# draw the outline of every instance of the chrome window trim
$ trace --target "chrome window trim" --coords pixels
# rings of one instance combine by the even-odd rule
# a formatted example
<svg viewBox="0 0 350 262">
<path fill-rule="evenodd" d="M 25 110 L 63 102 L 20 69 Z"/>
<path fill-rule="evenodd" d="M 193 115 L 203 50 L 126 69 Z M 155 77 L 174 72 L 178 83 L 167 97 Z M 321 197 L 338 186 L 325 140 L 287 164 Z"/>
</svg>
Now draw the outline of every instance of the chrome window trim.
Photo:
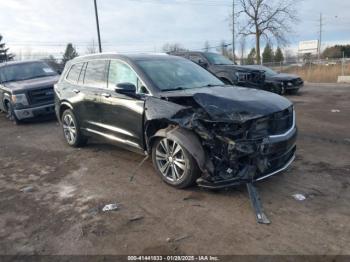
<svg viewBox="0 0 350 262">
<path fill-rule="evenodd" d="M 148 96 L 153 96 L 152 92 L 150 90 L 139 75 L 134 69 L 131 65 L 124 61 L 120 59 L 116 58 L 99 58 L 95 59 L 91 59 L 72 63 L 72 61 L 67 72 L 64 77 L 64 80 L 73 85 L 79 85 L 77 81 L 77 83 L 72 83 L 69 79 L 68 81 L 67 77 L 72 68 L 72 66 L 80 63 L 85 64 L 83 63 L 88 63 L 91 61 L 105 61 L 109 62 L 113 60 L 126 64 L 135 74 L 137 77 L 141 82 L 144 87 L 145 87 L 149 94 L 146 94 L 137 92 L 137 94 Z M 106 90 L 110 90 L 112 89 L 108 88 L 108 78 L 107 80 L 107 88 L 99 88 L 102 89 Z M 82 67 L 81 71 L 83 69 Z M 85 86 L 84 83 L 83 86 Z M 108 77 L 108 73 L 107 76 Z"/>
</svg>

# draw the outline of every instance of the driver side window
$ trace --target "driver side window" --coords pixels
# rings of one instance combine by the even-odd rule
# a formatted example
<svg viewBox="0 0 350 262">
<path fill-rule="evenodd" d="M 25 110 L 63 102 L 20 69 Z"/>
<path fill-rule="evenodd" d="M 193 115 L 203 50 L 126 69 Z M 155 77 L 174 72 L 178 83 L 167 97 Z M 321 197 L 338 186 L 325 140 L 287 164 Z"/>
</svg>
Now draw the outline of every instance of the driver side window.
<svg viewBox="0 0 350 262">
<path fill-rule="evenodd" d="M 115 88 L 117 84 L 124 83 L 129 83 L 134 84 L 138 93 L 148 93 L 147 89 L 143 86 L 141 81 L 138 78 L 135 72 L 126 64 L 116 60 L 111 60 L 110 63 L 108 78 L 108 88 L 113 89 Z"/>
</svg>

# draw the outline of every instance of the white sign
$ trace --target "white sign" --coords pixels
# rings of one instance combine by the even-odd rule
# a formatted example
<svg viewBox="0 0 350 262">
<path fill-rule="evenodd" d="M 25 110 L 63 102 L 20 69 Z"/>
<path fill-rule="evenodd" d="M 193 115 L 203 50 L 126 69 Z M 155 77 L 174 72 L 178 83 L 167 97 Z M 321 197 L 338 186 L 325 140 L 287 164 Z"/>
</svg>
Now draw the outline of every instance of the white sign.
<svg viewBox="0 0 350 262">
<path fill-rule="evenodd" d="M 317 40 L 311 40 L 309 41 L 305 41 L 299 42 L 299 53 L 317 53 L 319 46 L 319 41 Z"/>
</svg>

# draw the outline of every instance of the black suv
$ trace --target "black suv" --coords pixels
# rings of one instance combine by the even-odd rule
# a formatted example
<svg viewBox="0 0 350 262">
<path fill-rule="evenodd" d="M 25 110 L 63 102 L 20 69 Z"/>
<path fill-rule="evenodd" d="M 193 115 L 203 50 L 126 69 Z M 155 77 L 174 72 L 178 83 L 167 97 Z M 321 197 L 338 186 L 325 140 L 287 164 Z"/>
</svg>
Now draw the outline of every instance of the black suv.
<svg viewBox="0 0 350 262">
<path fill-rule="evenodd" d="M 259 65 L 250 65 L 245 67 L 247 67 L 247 68 L 260 70 L 265 72 L 266 77 L 265 86 L 265 90 L 267 90 L 280 94 L 288 93 L 291 94 L 297 94 L 300 88 L 304 87 L 304 82 L 302 78 L 297 75 L 282 73 L 277 72 L 267 67 Z"/>
<path fill-rule="evenodd" d="M 220 188 L 260 180 L 286 169 L 294 159 L 296 136 L 295 116 L 293 106 L 290 101 L 273 93 L 240 87 L 228 86 L 203 68 L 182 57 L 163 55 L 133 55 L 99 54 L 76 58 L 67 64 L 59 82 L 55 85 L 56 113 L 61 122 L 64 136 L 68 144 L 75 147 L 84 145 L 91 136 L 101 137 L 137 152 L 151 155 L 155 169 L 165 182 L 175 187 L 182 188 L 189 186 L 196 182 L 201 186 L 209 188 Z"/>
<path fill-rule="evenodd" d="M 0 64 L 0 110 L 6 112 L 9 119 L 18 123 L 22 120 L 38 116 L 51 114 L 54 115 L 54 96 L 53 85 L 58 82 L 59 76 L 52 68 L 42 61 L 27 61 L 25 62 L 12 62 Z"/>
<path fill-rule="evenodd" d="M 185 52 L 179 52 L 169 53 L 172 55 L 180 56 L 188 59 L 196 63 L 209 71 L 215 75 L 219 78 L 226 84 L 230 85 L 234 85 L 253 88 L 260 89 L 264 88 L 265 75 L 263 70 L 249 68 L 241 66 L 235 65 L 232 61 L 221 55 L 216 53 L 204 52 L 187 51 Z"/>
</svg>

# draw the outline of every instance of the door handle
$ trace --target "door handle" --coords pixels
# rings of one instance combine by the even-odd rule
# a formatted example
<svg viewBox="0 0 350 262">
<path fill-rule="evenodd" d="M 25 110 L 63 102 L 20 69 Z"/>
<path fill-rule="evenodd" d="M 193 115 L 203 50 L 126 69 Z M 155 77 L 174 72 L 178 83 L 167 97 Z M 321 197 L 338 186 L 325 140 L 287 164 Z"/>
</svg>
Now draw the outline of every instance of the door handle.
<svg viewBox="0 0 350 262">
<path fill-rule="evenodd" d="M 111 94 L 107 93 L 102 93 L 101 95 L 106 98 L 112 97 L 111 96 Z"/>
<path fill-rule="evenodd" d="M 73 92 L 77 94 L 80 93 L 80 90 L 76 89 L 73 89 Z"/>
</svg>

